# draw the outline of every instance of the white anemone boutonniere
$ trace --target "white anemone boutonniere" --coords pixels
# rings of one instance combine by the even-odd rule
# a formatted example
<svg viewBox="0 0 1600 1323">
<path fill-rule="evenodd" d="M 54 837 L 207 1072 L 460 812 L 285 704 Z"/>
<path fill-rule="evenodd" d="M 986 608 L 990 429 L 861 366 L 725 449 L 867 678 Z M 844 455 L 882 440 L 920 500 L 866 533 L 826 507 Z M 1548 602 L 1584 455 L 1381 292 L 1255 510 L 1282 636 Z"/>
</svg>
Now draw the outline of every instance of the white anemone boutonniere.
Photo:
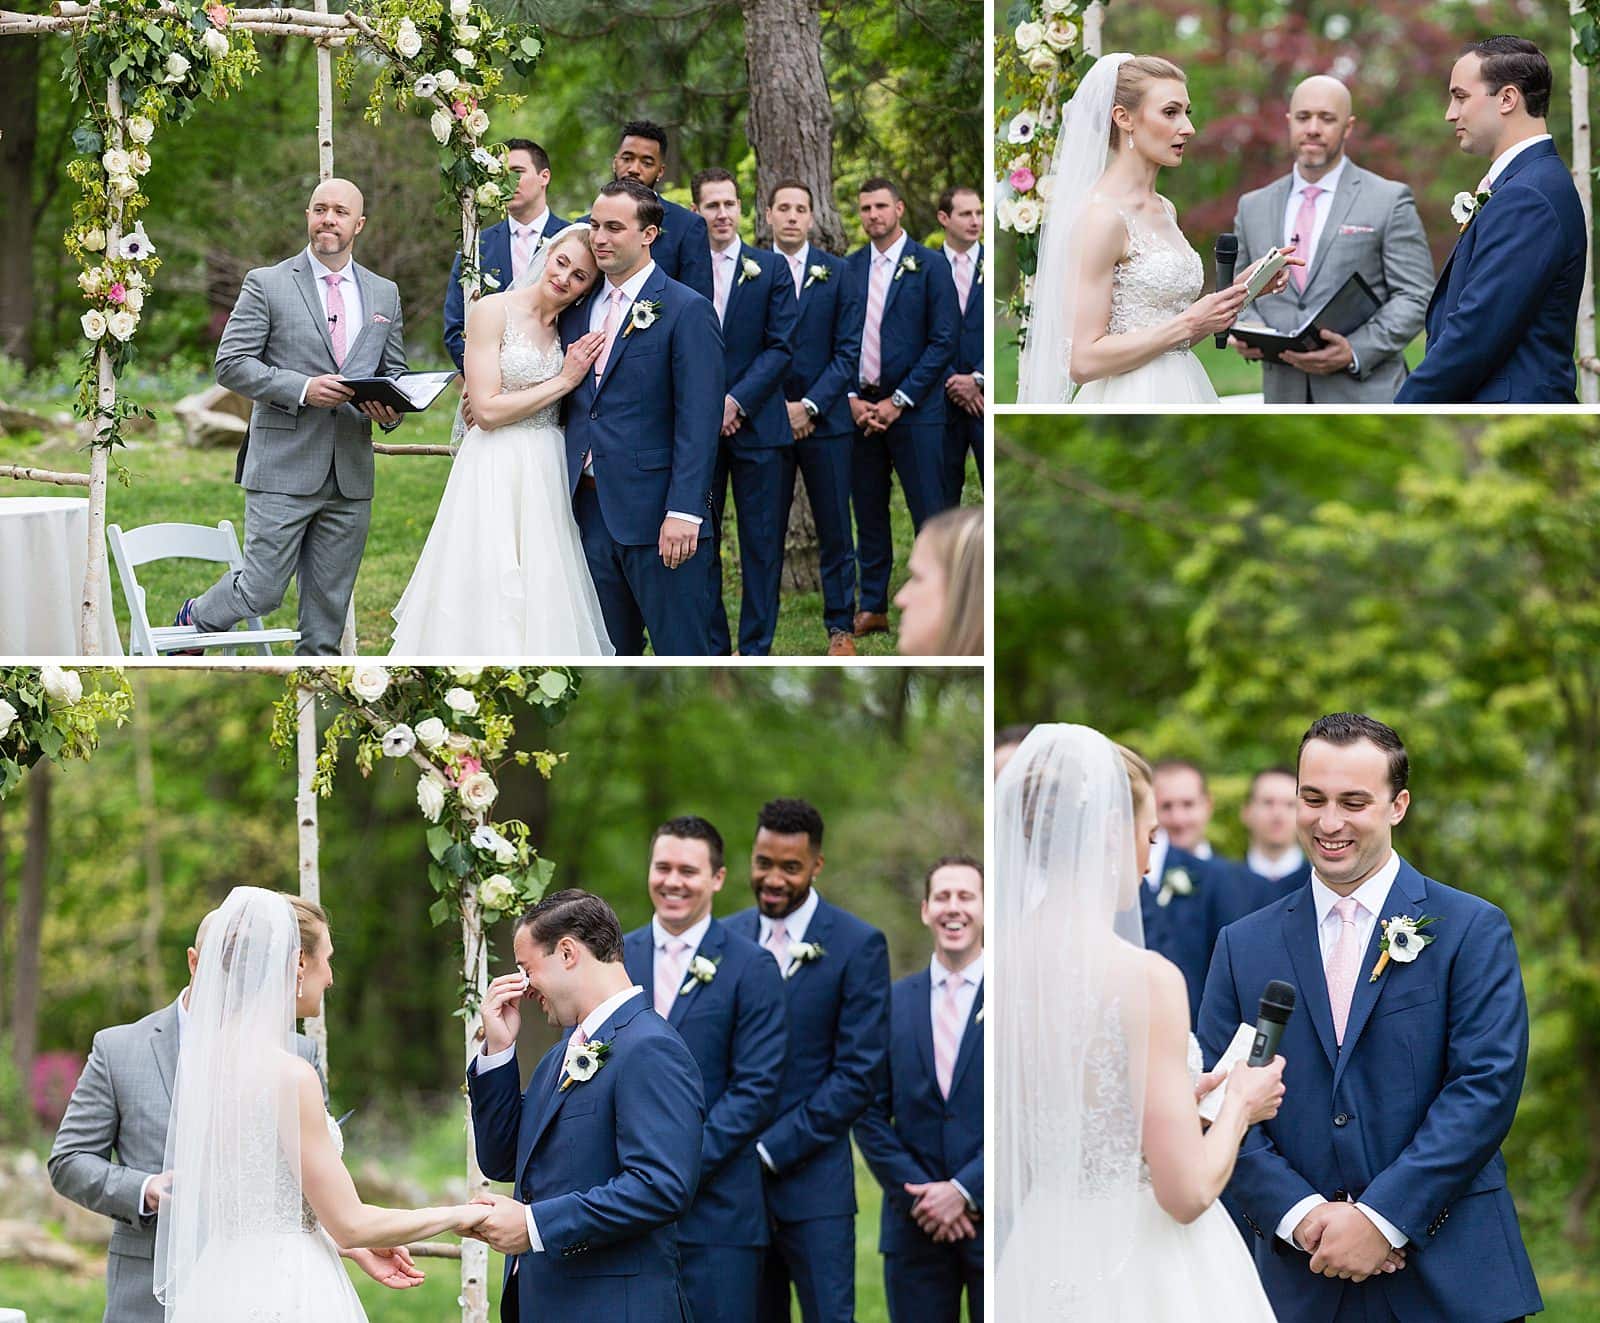
<svg viewBox="0 0 1600 1323">
<path fill-rule="evenodd" d="M 1158 906 L 1167 907 L 1174 896 L 1188 896 L 1194 893 L 1195 883 L 1185 868 L 1179 867 L 1167 871 L 1164 875 L 1157 899 Z"/>
<path fill-rule="evenodd" d="M 897 281 L 907 272 L 915 273 L 919 271 L 920 267 L 915 254 L 908 253 L 903 256 L 896 269 L 893 280 Z"/>
<path fill-rule="evenodd" d="M 661 310 L 661 302 L 657 300 L 640 300 L 634 302 L 630 308 L 629 322 L 622 334 L 624 339 L 634 330 L 646 330 L 656 322 Z"/>
<path fill-rule="evenodd" d="M 1409 963 L 1415 960 L 1424 948 L 1434 940 L 1433 935 L 1422 933 L 1422 929 L 1438 921 L 1437 916 L 1423 916 L 1416 918 L 1400 914 L 1382 922 L 1383 935 L 1380 941 L 1380 955 L 1368 982 L 1376 982 L 1391 961 Z"/>
<path fill-rule="evenodd" d="M 697 954 L 689 964 L 686 979 L 679 991 L 679 996 L 687 995 L 698 985 L 711 983 L 716 976 L 721 957 L 714 960 Z"/>
<path fill-rule="evenodd" d="M 580 1045 L 569 1043 L 563 1063 L 564 1079 L 558 1091 L 564 1091 L 573 1084 L 587 1082 L 600 1070 L 609 1054 L 611 1046 L 610 1042 L 591 1042 Z"/>
<path fill-rule="evenodd" d="M 761 273 L 760 264 L 753 258 L 746 256 L 741 259 L 739 279 L 736 286 L 759 277 Z"/>
<path fill-rule="evenodd" d="M 821 944 L 806 942 L 791 942 L 788 947 L 790 964 L 785 973 L 786 977 L 803 965 L 816 962 L 823 958 L 826 953 Z"/>
<path fill-rule="evenodd" d="M 810 265 L 807 269 L 807 277 L 801 289 L 809 288 L 812 283 L 828 281 L 831 275 L 831 270 L 828 266 L 819 263 Z"/>
<path fill-rule="evenodd" d="M 1490 193 L 1486 191 L 1474 193 L 1463 191 L 1456 194 L 1451 206 L 1451 217 L 1457 222 L 1460 231 L 1464 231 L 1468 225 L 1490 200 Z"/>
</svg>

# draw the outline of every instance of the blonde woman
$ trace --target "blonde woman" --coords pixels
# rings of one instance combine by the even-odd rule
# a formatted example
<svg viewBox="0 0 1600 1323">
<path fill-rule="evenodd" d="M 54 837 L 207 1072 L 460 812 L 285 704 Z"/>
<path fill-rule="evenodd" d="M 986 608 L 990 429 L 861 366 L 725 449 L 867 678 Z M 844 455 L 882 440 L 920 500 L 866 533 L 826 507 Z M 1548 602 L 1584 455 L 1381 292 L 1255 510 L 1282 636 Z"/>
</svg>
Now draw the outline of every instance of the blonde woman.
<svg viewBox="0 0 1600 1323">
<path fill-rule="evenodd" d="M 894 600 L 901 614 L 899 650 L 905 656 L 978 656 L 984 653 L 984 568 L 982 508 L 969 506 L 946 510 L 925 524 L 914 544 L 909 563 L 909 578 Z"/>
</svg>

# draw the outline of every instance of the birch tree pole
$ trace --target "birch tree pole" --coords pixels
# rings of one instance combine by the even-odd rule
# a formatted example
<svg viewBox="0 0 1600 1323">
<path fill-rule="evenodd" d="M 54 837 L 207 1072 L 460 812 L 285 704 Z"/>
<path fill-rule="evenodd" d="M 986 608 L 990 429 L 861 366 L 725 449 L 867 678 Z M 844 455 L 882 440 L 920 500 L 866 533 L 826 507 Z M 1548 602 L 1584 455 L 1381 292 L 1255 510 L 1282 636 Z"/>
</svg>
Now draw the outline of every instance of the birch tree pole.
<svg viewBox="0 0 1600 1323">
<path fill-rule="evenodd" d="M 1593 248 L 1593 198 L 1591 164 L 1592 144 L 1589 99 L 1589 67 L 1578 58 L 1575 39 L 1570 65 L 1572 134 L 1572 176 L 1579 194 L 1585 218 L 1586 258 L 1585 276 L 1578 313 L 1579 397 L 1585 405 L 1600 402 L 1600 362 L 1596 356 L 1596 337 Z M 1575 19 L 1584 11 L 1583 0 L 1572 0 L 1571 10 Z"/>
</svg>

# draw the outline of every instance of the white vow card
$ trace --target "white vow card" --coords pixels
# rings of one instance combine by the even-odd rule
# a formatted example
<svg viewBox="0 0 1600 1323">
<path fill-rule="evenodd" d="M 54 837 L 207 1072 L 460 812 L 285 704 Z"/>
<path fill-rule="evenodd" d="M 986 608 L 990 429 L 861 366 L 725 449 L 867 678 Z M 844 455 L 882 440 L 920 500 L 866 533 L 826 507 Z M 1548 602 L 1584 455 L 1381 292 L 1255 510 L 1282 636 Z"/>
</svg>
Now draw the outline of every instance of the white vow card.
<svg viewBox="0 0 1600 1323">
<path fill-rule="evenodd" d="M 1241 1023 L 1217 1066 L 1230 1073 L 1234 1065 L 1248 1058 L 1256 1033 L 1254 1026 Z M 1199 1114 L 1208 1124 L 1215 1121 L 1225 1100 L 1227 1089 L 1227 1079 L 1220 1084 L 1203 1098 L 1199 1105 Z"/>
</svg>

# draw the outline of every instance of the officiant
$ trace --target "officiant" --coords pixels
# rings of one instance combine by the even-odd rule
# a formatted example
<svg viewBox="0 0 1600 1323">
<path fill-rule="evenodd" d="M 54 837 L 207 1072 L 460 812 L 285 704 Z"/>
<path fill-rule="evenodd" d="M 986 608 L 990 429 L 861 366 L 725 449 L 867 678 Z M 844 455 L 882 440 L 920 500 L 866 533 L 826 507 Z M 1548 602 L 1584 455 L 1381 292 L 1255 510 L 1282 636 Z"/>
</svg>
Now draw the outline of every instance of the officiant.
<svg viewBox="0 0 1600 1323">
<path fill-rule="evenodd" d="M 1376 310 L 1345 334 L 1323 327 L 1321 347 L 1302 352 L 1284 350 L 1275 362 L 1235 336 L 1228 343 L 1246 359 L 1262 360 L 1265 403 L 1390 403 L 1408 374 L 1403 352 L 1423 327 L 1434 276 L 1431 256 L 1410 188 L 1361 168 L 1344 151 L 1355 124 L 1351 96 L 1345 85 L 1333 77 L 1317 74 L 1296 86 L 1286 118 L 1294 164 L 1288 175 L 1240 197 L 1233 229 L 1239 240 L 1238 271 L 1278 246 L 1293 246 L 1306 265 L 1290 268 L 1291 278 L 1283 293 L 1261 296 L 1240 318 L 1241 323 L 1261 323 L 1284 332 L 1300 328 L 1359 274 L 1377 300 Z"/>
</svg>

